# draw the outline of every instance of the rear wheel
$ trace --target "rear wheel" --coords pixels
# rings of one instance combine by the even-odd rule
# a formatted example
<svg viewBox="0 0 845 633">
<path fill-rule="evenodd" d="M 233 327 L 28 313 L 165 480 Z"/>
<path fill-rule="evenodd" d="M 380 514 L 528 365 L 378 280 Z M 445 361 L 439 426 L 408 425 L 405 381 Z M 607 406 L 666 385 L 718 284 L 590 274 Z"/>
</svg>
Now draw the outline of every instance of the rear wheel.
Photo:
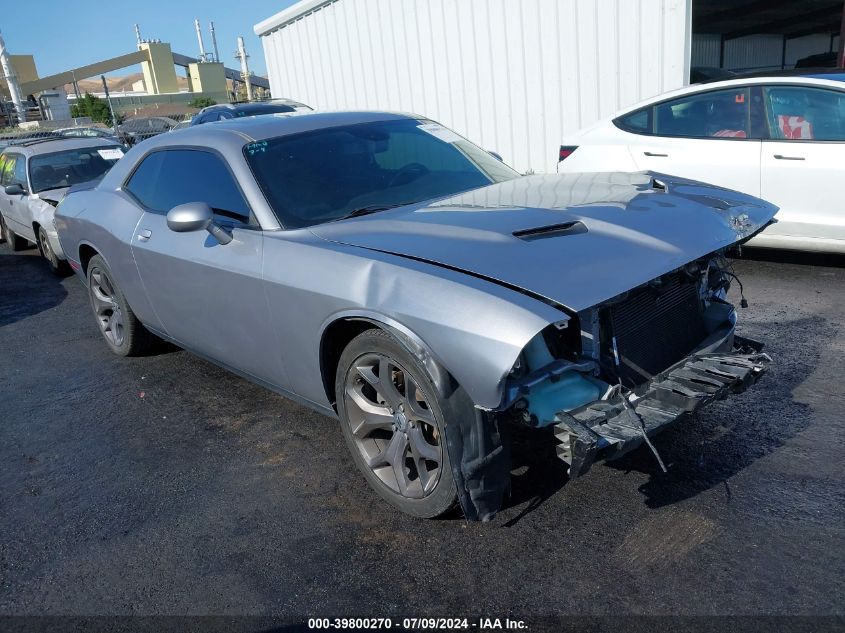
<svg viewBox="0 0 845 633">
<path fill-rule="evenodd" d="M 4 218 L 0 214 L 0 233 L 2 236 L 7 248 L 11 251 L 15 252 L 23 250 L 28 246 L 28 241 L 12 232 L 7 225 Z"/>
<path fill-rule="evenodd" d="M 402 512 L 429 519 L 444 514 L 456 504 L 456 490 L 443 431 L 445 424 L 440 401 L 435 388 L 425 369 L 392 336 L 381 330 L 373 329 L 360 334 L 348 346 L 340 358 L 335 386 L 339 414 L 344 435 L 356 465 L 379 495 Z"/>
<path fill-rule="evenodd" d="M 42 255 L 47 261 L 53 274 L 62 277 L 69 275 L 71 271 L 67 262 L 58 258 L 51 245 L 45 229 L 40 226 L 37 234 L 38 242 L 38 248 Z"/>
<path fill-rule="evenodd" d="M 95 255 L 88 263 L 87 276 L 90 302 L 101 333 L 112 351 L 121 356 L 131 356 L 138 355 L 148 350 L 155 339 L 154 335 L 147 331 L 134 314 L 122 293 L 114 281 L 113 277 L 101 255 Z"/>
</svg>

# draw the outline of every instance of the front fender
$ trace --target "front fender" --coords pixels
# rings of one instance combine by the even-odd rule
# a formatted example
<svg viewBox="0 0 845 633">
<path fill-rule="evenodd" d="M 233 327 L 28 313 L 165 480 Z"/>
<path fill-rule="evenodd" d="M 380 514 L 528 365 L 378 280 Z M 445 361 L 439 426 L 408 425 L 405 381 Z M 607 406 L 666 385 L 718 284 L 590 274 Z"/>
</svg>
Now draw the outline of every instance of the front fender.
<svg viewBox="0 0 845 633">
<path fill-rule="evenodd" d="M 289 368 L 290 390 L 314 402 L 328 405 L 320 363 L 320 343 L 328 325 L 342 318 L 362 318 L 390 328 L 416 356 L 422 358 L 435 377 L 446 371 L 469 395 L 476 407 L 495 410 L 502 401 L 504 381 L 526 344 L 547 325 L 569 318 L 562 310 L 488 280 L 390 254 L 318 240 L 304 232 L 289 231 L 282 234 L 265 233 L 265 276 L 268 307 L 276 325 L 278 353 Z M 448 385 L 445 377 L 439 378 L 441 385 Z"/>
<path fill-rule="evenodd" d="M 320 329 L 320 338 L 321 342 L 325 340 L 327 330 L 339 321 L 362 321 L 389 332 L 395 338 L 418 360 L 423 364 L 433 381 L 436 389 L 441 396 L 448 396 L 453 389 L 450 384 L 449 373 L 433 351 L 420 337 L 403 325 L 390 317 L 371 310 L 346 310 L 332 315 L 322 325 Z"/>
</svg>

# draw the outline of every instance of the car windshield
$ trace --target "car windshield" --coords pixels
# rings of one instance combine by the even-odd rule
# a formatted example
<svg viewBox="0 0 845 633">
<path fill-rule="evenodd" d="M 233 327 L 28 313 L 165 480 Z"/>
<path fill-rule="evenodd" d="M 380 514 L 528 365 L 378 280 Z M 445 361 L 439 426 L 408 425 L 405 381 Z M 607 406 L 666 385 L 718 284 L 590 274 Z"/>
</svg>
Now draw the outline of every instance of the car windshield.
<svg viewBox="0 0 845 633">
<path fill-rule="evenodd" d="M 33 156 L 29 162 L 30 181 L 32 188 L 32 194 L 53 189 L 68 187 L 72 185 L 97 179 L 103 176 L 123 154 L 123 150 L 119 147 L 112 145 L 97 147 L 89 147 Z"/>
<path fill-rule="evenodd" d="M 414 119 L 401 119 L 327 128 L 250 143 L 244 147 L 244 152 L 259 185 L 285 228 L 300 228 L 367 212 L 438 198 L 519 177 L 518 173 L 485 151 L 440 125 Z"/>
</svg>

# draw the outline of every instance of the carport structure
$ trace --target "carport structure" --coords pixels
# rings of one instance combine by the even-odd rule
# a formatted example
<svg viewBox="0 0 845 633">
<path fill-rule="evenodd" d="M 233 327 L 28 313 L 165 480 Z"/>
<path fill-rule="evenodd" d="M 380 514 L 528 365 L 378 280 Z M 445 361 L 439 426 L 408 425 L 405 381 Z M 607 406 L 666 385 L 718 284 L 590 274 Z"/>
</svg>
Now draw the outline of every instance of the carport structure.
<svg viewBox="0 0 845 633">
<path fill-rule="evenodd" d="M 835 58 L 838 66 L 843 66 L 843 48 L 845 25 L 843 0 L 692 0 L 692 66 L 708 66 L 736 70 L 766 70 L 790 68 L 800 59 L 814 55 L 831 53 L 827 65 Z"/>
</svg>

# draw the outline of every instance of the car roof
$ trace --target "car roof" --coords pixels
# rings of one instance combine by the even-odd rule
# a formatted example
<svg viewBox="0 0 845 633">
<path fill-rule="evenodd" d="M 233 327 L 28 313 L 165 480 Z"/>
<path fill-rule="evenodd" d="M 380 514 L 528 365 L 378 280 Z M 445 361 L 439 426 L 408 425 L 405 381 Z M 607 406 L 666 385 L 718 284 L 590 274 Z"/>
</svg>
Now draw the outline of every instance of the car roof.
<svg viewBox="0 0 845 633">
<path fill-rule="evenodd" d="M 224 110 L 248 112 L 252 110 L 263 110 L 268 107 L 277 106 L 284 106 L 291 107 L 302 106 L 305 104 L 289 99 L 274 99 L 265 101 L 237 103 L 228 103 L 212 105 L 202 109 L 198 114 L 201 114 L 212 111 Z"/>
<path fill-rule="evenodd" d="M 840 78 L 842 68 L 839 73 L 822 73 L 810 70 L 811 74 L 785 75 L 771 73 L 749 76 L 738 76 L 730 79 L 702 82 L 657 95 L 626 107 L 605 120 L 611 120 L 630 113 L 644 107 L 684 96 L 702 92 L 707 92 L 723 88 L 738 87 L 776 83 L 780 85 L 800 85 L 844 89 L 845 75 Z"/>
<path fill-rule="evenodd" d="M 845 82 L 845 69 L 841 68 L 794 68 L 777 71 L 760 71 L 736 74 L 731 79 L 765 78 L 778 79 L 786 77 L 803 77 L 829 80 L 834 81 Z M 701 83 L 713 83 L 712 79 Z"/>
<path fill-rule="evenodd" d="M 4 148 L 2 153 L 16 153 L 31 156 L 83 148 L 100 147 L 107 145 L 121 146 L 118 141 L 107 138 L 68 137 L 55 135 L 24 139 L 13 142 Z"/>
<path fill-rule="evenodd" d="M 225 135 L 241 146 L 247 142 L 256 141 L 325 128 L 386 120 L 419 119 L 425 118 L 410 114 L 373 111 L 342 111 L 336 112 L 302 113 L 278 113 L 230 119 L 193 126 L 171 132 L 163 139 L 158 136 L 145 141 L 145 147 L 152 147 L 152 144 L 167 145 L 187 144 L 193 142 L 203 142 L 211 135 Z"/>
</svg>

